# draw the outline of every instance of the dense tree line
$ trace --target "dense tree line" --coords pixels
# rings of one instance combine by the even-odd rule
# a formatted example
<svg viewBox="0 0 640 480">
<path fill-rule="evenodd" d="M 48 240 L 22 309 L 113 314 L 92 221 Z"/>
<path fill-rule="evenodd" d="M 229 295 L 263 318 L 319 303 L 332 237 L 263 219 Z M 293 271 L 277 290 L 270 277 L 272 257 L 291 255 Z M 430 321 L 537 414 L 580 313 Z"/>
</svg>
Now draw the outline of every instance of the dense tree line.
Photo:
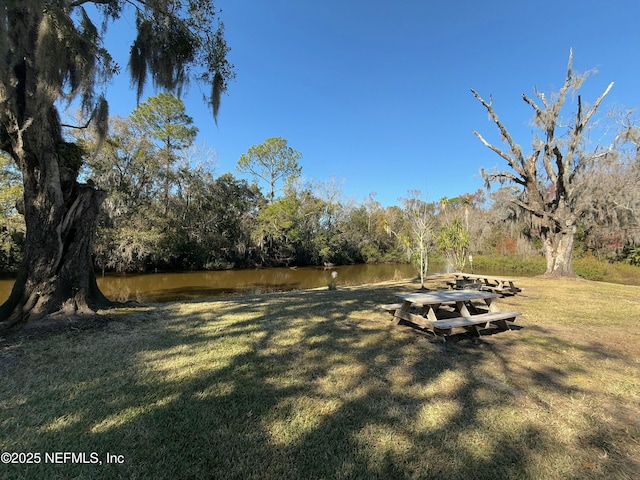
<svg viewBox="0 0 640 480">
<path fill-rule="evenodd" d="M 128 118 L 111 118 L 109 135 L 103 140 L 87 131 L 78 132 L 74 140 L 86 154 L 84 177 L 108 193 L 99 217 L 93 257 L 96 270 L 104 272 L 145 272 L 157 270 L 202 270 L 280 266 L 395 262 L 412 261 L 423 275 L 427 270 L 430 257 L 443 257 L 451 268 L 464 269 L 469 255 L 482 253 L 526 257 L 541 255 L 542 245 L 537 233 L 513 202 L 520 195 L 516 188 L 507 186 L 489 193 L 482 190 L 430 202 L 414 190 L 396 206 L 383 207 L 372 194 L 362 202 L 345 201 L 336 179 L 304 183 L 300 181 L 302 153 L 291 148 L 283 138 L 266 139 L 262 144 L 253 146 L 238 160 L 238 171 L 250 174 L 252 183 L 228 173 L 214 176 L 214 152 L 193 145 L 197 131 L 180 100 L 169 94 L 160 94 L 140 104 Z M 638 261 L 639 232 L 636 212 L 631 202 L 583 216 L 576 237 L 576 255 L 592 254 L 604 259 Z M 3 213 L 0 228 L 0 266 L 5 273 L 15 271 L 23 255 L 25 225 L 16 207 L 22 194 L 20 175 L 6 156 L 0 158 L 0 203 Z M 638 165 L 629 160 L 630 151 L 616 169 L 611 168 L 598 172 L 602 191 L 616 188 Z"/>
</svg>

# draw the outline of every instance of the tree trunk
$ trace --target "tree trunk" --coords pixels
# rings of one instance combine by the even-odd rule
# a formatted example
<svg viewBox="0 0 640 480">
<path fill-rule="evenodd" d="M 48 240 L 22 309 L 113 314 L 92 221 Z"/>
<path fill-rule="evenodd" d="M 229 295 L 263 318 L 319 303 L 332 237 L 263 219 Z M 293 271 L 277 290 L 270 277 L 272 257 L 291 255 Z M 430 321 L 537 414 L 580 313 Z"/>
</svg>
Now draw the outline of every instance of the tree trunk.
<svg viewBox="0 0 640 480">
<path fill-rule="evenodd" d="M 89 313 L 110 304 L 98 288 L 92 262 L 92 241 L 95 231 L 100 205 L 106 193 L 90 186 L 77 184 L 69 200 L 70 205 L 60 222 L 36 222 L 32 214 L 27 214 L 27 218 L 31 217 L 31 221 L 27 221 L 27 239 L 25 251 L 25 259 L 20 269 L 10 297 L 0 308 L 0 319 L 3 329 L 8 328 L 20 322 L 39 318 L 52 313 Z"/>
<path fill-rule="evenodd" d="M 572 257 L 573 253 L 574 239 L 576 227 L 572 226 L 556 232 L 547 230 L 542 232 L 543 246 L 547 263 L 547 267 L 545 275 L 557 277 L 562 276 L 574 276 L 572 265 Z"/>
<path fill-rule="evenodd" d="M 52 313 L 89 313 L 110 304 L 98 288 L 92 262 L 92 246 L 101 204 L 107 193 L 90 184 L 79 184 L 76 179 L 81 162 L 78 149 L 62 140 L 61 131 L 56 110 L 52 106 L 48 115 L 33 118 L 31 125 L 11 138 L 13 156 L 22 171 L 24 187 L 24 204 L 19 207 L 25 218 L 26 228 L 25 255 L 10 297 L 0 308 L 0 332 L 22 322 L 41 318 Z"/>
</svg>

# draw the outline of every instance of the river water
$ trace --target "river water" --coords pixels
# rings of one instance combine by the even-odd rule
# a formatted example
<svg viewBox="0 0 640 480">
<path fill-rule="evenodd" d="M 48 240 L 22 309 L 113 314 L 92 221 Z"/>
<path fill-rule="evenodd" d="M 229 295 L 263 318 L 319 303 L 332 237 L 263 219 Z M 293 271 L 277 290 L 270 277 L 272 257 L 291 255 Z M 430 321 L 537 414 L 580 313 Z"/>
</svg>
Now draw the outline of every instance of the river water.
<svg viewBox="0 0 640 480">
<path fill-rule="evenodd" d="M 333 271 L 337 272 L 336 285 L 357 285 L 416 277 L 416 269 L 409 264 L 389 264 L 371 265 L 358 265 L 340 266 L 329 268 L 306 267 L 294 268 L 279 268 L 178 273 L 159 273 L 136 275 L 108 275 L 98 278 L 98 284 L 104 294 L 110 299 L 120 301 L 134 300 L 143 303 L 164 302 L 200 299 L 246 293 L 258 293 L 327 287 Z M 14 283 L 13 279 L 1 279 L 0 284 L 0 303 L 7 299 Z"/>
</svg>

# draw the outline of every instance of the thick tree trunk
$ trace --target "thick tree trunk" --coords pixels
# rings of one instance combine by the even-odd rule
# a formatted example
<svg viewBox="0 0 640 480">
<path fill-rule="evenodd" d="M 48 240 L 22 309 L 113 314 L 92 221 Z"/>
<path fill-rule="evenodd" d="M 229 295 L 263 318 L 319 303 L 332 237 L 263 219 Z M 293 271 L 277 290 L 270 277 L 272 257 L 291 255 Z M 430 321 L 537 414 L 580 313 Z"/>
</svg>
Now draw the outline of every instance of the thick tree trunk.
<svg viewBox="0 0 640 480">
<path fill-rule="evenodd" d="M 88 185 L 75 184 L 71 189 L 64 213 L 57 221 L 44 219 L 33 209 L 24 211 L 27 222 L 27 238 L 24 262 L 21 267 L 9 299 L 0 308 L 0 330 L 4 330 L 22 322 L 39 318 L 52 313 L 89 313 L 110 304 L 98 288 L 92 262 L 92 246 L 100 205 L 105 196 L 105 192 Z"/>
<path fill-rule="evenodd" d="M 10 297 L 0 308 L 0 332 L 20 323 L 54 314 L 88 313 L 111 304 L 98 289 L 92 261 L 92 246 L 101 204 L 107 193 L 89 184 L 79 184 L 76 179 L 81 161 L 78 150 L 62 140 L 56 111 L 52 108 L 48 114 L 34 120 L 30 126 L 14 138 L 12 153 L 23 174 L 24 192 L 24 203 L 20 208 L 25 217 L 26 229 L 25 255 Z"/>
<path fill-rule="evenodd" d="M 561 276 L 574 276 L 572 265 L 572 259 L 575 233 L 576 229 L 574 225 L 563 230 L 556 232 L 543 232 L 542 238 L 543 242 L 543 246 L 547 263 L 547 267 L 545 275 L 558 277 Z"/>
</svg>

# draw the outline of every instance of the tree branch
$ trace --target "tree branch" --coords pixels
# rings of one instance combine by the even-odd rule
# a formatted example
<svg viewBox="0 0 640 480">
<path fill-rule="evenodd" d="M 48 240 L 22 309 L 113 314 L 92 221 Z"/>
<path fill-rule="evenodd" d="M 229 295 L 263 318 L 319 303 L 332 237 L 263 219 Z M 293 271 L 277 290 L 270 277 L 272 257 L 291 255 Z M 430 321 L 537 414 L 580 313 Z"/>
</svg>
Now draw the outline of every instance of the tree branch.
<svg viewBox="0 0 640 480">
<path fill-rule="evenodd" d="M 481 134 L 474 130 L 473 132 L 486 147 L 493 151 L 501 157 L 506 160 L 510 167 L 514 169 L 520 175 L 524 176 L 520 166 L 514 163 L 513 158 L 508 154 L 500 149 L 491 144 L 484 139 Z M 518 184 L 523 182 L 525 180 L 519 179 Z"/>
<path fill-rule="evenodd" d="M 523 93 L 522 96 L 523 100 L 533 108 L 536 114 L 536 117 L 540 119 L 541 121 L 543 118 L 543 113 L 542 111 L 534 101 L 530 99 L 527 95 Z M 545 104 L 545 106 L 548 110 L 549 108 L 547 104 L 546 99 L 544 99 L 544 95 L 542 95 L 543 101 Z"/>
<path fill-rule="evenodd" d="M 582 106 L 580 96 L 578 98 L 578 111 L 576 117 L 576 122 L 571 134 L 571 140 L 566 154 L 564 160 L 565 173 L 571 171 L 571 162 L 573 161 L 573 157 L 578 146 L 579 142 L 582 137 L 582 133 L 590 119 L 596 111 L 606 95 L 607 95 L 615 83 L 611 82 L 605 90 L 596 100 L 587 113 L 582 119 Z"/>
<path fill-rule="evenodd" d="M 564 195 L 568 182 L 565 181 L 565 165 L 563 162 L 563 157 L 562 153 L 557 146 L 554 146 L 552 152 L 555 157 L 556 165 L 558 170 L 557 175 L 553 180 L 554 184 L 556 184 L 556 195 L 560 193 L 560 194 Z"/>
<path fill-rule="evenodd" d="M 99 5 L 104 4 L 108 4 L 112 2 L 112 0 L 76 0 L 72 2 L 70 2 L 69 7 L 72 8 L 76 7 L 81 6 L 88 3 Z"/>
<path fill-rule="evenodd" d="M 570 49 L 567 72 L 562 88 L 559 92 L 557 100 L 550 105 L 545 102 L 546 108 L 546 114 L 542 123 L 545 129 L 546 138 L 543 161 L 549 179 L 556 185 L 561 184 L 561 188 L 556 188 L 556 194 L 562 189 L 566 183 L 561 172 L 567 170 L 562 168 L 562 155 L 556 145 L 554 145 L 555 139 L 555 129 L 558 123 L 558 118 L 565 101 L 567 91 L 569 90 L 573 78 L 572 65 L 573 50 Z M 552 165 L 552 155 L 555 156 L 557 172 L 554 171 Z"/>
<path fill-rule="evenodd" d="M 511 199 L 510 201 L 514 204 L 523 209 L 529 212 L 533 215 L 547 222 L 551 221 L 557 225 L 561 224 L 556 217 L 550 212 L 548 212 L 541 208 L 535 208 L 532 204 L 525 203 L 518 199 Z"/>
<path fill-rule="evenodd" d="M 514 141 L 509 133 L 502 123 L 493 109 L 491 103 L 487 103 L 475 90 L 471 89 L 471 91 L 475 97 L 485 108 L 493 121 L 499 129 L 502 136 L 506 141 L 510 147 L 516 161 L 512 158 L 497 148 L 490 144 L 476 131 L 473 132 L 486 146 L 498 154 L 508 162 L 509 166 L 515 170 L 520 175 L 524 177 L 525 175 L 524 171 L 525 159 L 520 146 Z"/>
<path fill-rule="evenodd" d="M 479 139 L 484 145 L 496 153 L 501 157 L 507 161 L 510 166 L 513 166 L 513 160 L 509 154 L 496 147 L 485 140 L 479 132 L 473 130 L 473 132 Z"/>
<path fill-rule="evenodd" d="M 526 186 L 526 182 L 522 179 L 513 174 L 508 172 L 485 173 L 483 169 L 482 174 L 488 182 L 492 182 L 496 181 L 501 182 L 510 181 L 523 186 Z"/>
<path fill-rule="evenodd" d="M 620 204 L 617 200 L 613 200 L 613 204 L 625 210 L 632 212 L 634 216 L 638 216 L 639 212 L 640 213 L 638 209 L 628 205 L 624 205 Z"/>
<path fill-rule="evenodd" d="M 88 128 L 88 127 L 91 122 L 91 118 L 83 125 L 77 126 L 79 125 L 73 125 L 62 123 L 61 122 L 60 126 L 63 127 L 75 129 L 84 129 Z"/>
<path fill-rule="evenodd" d="M 568 62 L 566 78 L 564 83 L 560 91 L 558 96 L 558 100 L 555 102 L 553 110 L 554 124 L 555 125 L 561 109 L 563 107 L 566 94 L 571 85 L 571 81 L 573 77 L 572 67 L 573 49 L 570 49 L 570 53 Z"/>
<path fill-rule="evenodd" d="M 545 95 L 544 92 L 541 92 L 536 89 L 538 88 L 534 88 L 534 92 L 542 101 L 546 109 L 549 110 L 551 107 L 547 100 Z"/>
</svg>

